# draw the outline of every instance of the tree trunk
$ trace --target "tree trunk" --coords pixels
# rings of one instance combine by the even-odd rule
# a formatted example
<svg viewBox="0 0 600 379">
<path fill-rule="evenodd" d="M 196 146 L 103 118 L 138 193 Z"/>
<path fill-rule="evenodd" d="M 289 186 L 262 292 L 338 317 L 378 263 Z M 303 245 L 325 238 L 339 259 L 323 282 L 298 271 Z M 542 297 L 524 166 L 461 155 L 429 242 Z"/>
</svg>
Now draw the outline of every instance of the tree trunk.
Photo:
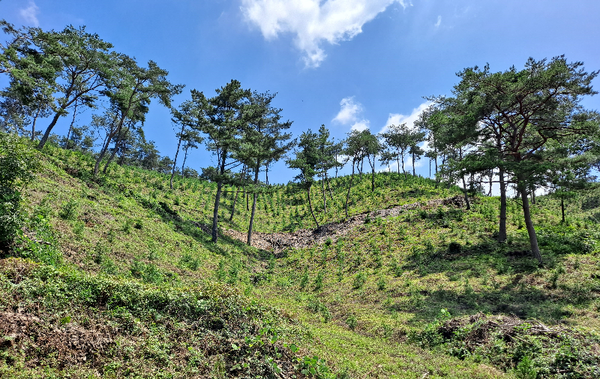
<svg viewBox="0 0 600 379">
<path fill-rule="evenodd" d="M 76 117 L 76 115 L 78 103 L 77 100 L 74 105 L 74 109 L 73 114 L 72 121 L 71 121 L 67 136 L 66 140 L 66 144 L 65 148 L 68 149 L 70 149 L 69 144 L 69 142 L 72 130 L 73 130 L 74 124 Z"/>
<path fill-rule="evenodd" d="M 352 162 L 352 172 L 350 178 L 347 195 L 345 203 L 345 210 L 346 218 L 348 218 L 348 206 L 349 198 L 353 180 L 354 174 L 354 168 L 355 162 Z"/>
<path fill-rule="evenodd" d="M 37 120 L 41 111 L 38 107 L 38 109 L 34 117 L 32 124 L 31 140 L 33 143 L 35 136 L 35 128 Z"/>
<path fill-rule="evenodd" d="M 50 124 L 47 128 L 44 134 L 37 147 L 38 150 L 40 150 L 44 147 L 51 132 L 51 131 L 56 124 L 60 116 L 60 112 L 57 112 L 53 118 Z"/>
<path fill-rule="evenodd" d="M 96 161 L 94 168 L 93 175 L 95 178 L 97 174 L 99 169 L 100 164 L 105 155 L 109 145 L 112 139 L 112 134 L 108 134 L 106 138 L 106 141 L 101 150 L 96 160 Z"/>
<path fill-rule="evenodd" d="M 396 159 L 397 163 L 397 171 L 399 175 L 400 173 L 400 160 L 398 155 Z"/>
<path fill-rule="evenodd" d="M 232 221 L 233 218 L 235 213 L 235 209 L 238 197 L 240 190 L 240 186 L 238 186 L 236 192 L 232 206 L 231 214 L 229 220 L 230 221 Z M 242 180 L 244 180 L 246 171 L 246 167 L 245 164 L 242 170 Z"/>
<path fill-rule="evenodd" d="M 212 242 L 215 243 L 218 241 L 218 212 L 220 203 L 220 199 L 222 190 L 223 182 L 220 177 L 217 183 L 217 191 L 215 199 L 214 207 L 213 212 L 213 220 L 211 236 L 212 236 Z M 227 154 L 227 152 L 223 150 L 221 158 L 221 166 L 219 172 L 220 176 L 224 175 L 225 170 L 225 166 Z"/>
<path fill-rule="evenodd" d="M 374 192 L 375 188 L 375 155 L 373 158 L 373 162 L 371 166 L 372 170 L 372 192 Z"/>
<path fill-rule="evenodd" d="M 333 202 L 334 198 L 333 193 L 331 188 L 329 179 L 326 172 L 325 176 L 327 185 L 327 186 L 330 196 L 330 197 Z"/>
<path fill-rule="evenodd" d="M 561 207 L 562 221 L 563 225 L 566 221 L 565 218 L 565 213 L 564 198 L 561 197 Z"/>
<path fill-rule="evenodd" d="M 254 217 L 255 217 L 255 212 L 256 208 L 257 198 L 256 190 L 254 190 L 252 208 L 247 237 L 247 243 L 250 247 L 251 245 L 252 233 Z M 256 186 L 258 182 L 259 170 L 260 166 L 259 166 L 255 168 L 254 185 Z"/>
<path fill-rule="evenodd" d="M 429 163 L 429 178 L 431 178 L 432 172 L 432 161 L 430 158 Z"/>
<path fill-rule="evenodd" d="M 186 147 L 184 150 L 184 157 L 182 165 L 182 169 L 181 170 L 182 176 L 184 176 L 184 170 L 187 158 L 189 147 Z"/>
<path fill-rule="evenodd" d="M 170 179 L 170 189 L 173 189 L 173 179 L 175 172 L 176 168 L 176 164 L 181 143 L 182 139 L 182 137 L 180 137 L 178 141 L 178 143 L 175 156 L 174 159 L 172 171 Z M 181 134 L 183 134 L 183 128 L 182 126 Z"/>
<path fill-rule="evenodd" d="M 500 192 L 500 210 L 499 225 L 498 242 L 502 243 L 506 241 L 507 237 L 506 223 L 507 219 L 507 206 L 506 185 L 504 176 L 504 169 L 500 168 L 499 172 Z"/>
<path fill-rule="evenodd" d="M 240 191 L 240 187 L 238 187 L 235 194 L 233 202 L 230 216 L 229 221 L 231 222 L 234 216 L 235 212 L 235 208 L 238 197 Z"/>
<path fill-rule="evenodd" d="M 323 198 L 324 212 L 326 215 L 327 211 L 326 200 L 325 183 L 325 177 L 324 175 L 321 181 L 322 183 L 322 194 Z"/>
<path fill-rule="evenodd" d="M 540 265 L 543 265 L 541 254 L 539 248 L 536 233 L 532 221 L 530 211 L 528 194 L 527 193 L 527 186 L 520 179 L 518 187 L 522 201 L 522 205 L 525 221 L 526 226 L 529 237 L 530 242 L 531 250 L 534 256 L 538 261 Z"/>
<path fill-rule="evenodd" d="M 317 228 L 319 228 L 319 224 L 317 220 L 315 215 L 314 215 L 311 198 L 311 190 L 310 192 L 311 187 L 309 186 L 307 189 L 308 200 L 309 204 L 310 211 Z"/>
<path fill-rule="evenodd" d="M 415 161 L 415 155 L 413 152 L 412 157 L 412 164 L 413 176 L 417 177 L 416 176 Z"/>
<path fill-rule="evenodd" d="M 107 170 L 110 164 L 116 155 L 117 154 L 118 146 L 117 148 L 118 141 L 115 145 L 114 149 L 111 154 L 105 165 L 103 170 L 103 174 L 107 174 Z"/>
<path fill-rule="evenodd" d="M 249 197 L 246 189 L 244 189 L 244 194 L 246 201 L 246 211 L 249 211 Z"/>
<path fill-rule="evenodd" d="M 402 167 L 402 171 L 404 174 L 406 178 L 407 176 L 407 174 L 405 168 L 404 154 L 402 152 L 401 157 Z"/>
<path fill-rule="evenodd" d="M 468 195 L 466 184 L 464 176 L 462 176 L 463 189 L 465 202 L 466 202 L 466 209 L 469 210 L 470 210 L 470 204 L 469 200 Z"/>
</svg>

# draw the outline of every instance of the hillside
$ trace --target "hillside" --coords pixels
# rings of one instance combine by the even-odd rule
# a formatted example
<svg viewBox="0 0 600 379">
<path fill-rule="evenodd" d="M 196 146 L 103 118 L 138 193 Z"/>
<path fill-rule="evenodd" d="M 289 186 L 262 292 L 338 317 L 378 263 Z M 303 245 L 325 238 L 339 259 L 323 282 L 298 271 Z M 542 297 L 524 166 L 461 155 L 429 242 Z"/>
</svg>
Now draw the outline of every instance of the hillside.
<svg viewBox="0 0 600 379">
<path fill-rule="evenodd" d="M 528 240 L 517 201 L 509 201 L 509 239 L 505 245 L 493 241 L 498 215 L 498 198 L 478 196 L 472 199 L 472 210 L 466 211 L 458 188 L 448 188 L 424 178 L 387 173 L 377 174 L 374 192 L 368 176 L 355 177 L 347 219 L 344 210 L 348 177 L 333 178 L 323 200 L 320 185 L 313 189 L 313 202 L 320 226 L 317 230 L 301 193 L 291 185 L 266 187 L 259 197 L 254 248 L 244 245 L 249 215 L 244 189 L 228 188 L 222 202 L 220 242 L 212 244 L 209 232 L 216 185 L 195 179 L 177 179 L 171 191 L 168 176 L 131 167 L 111 166 L 107 175 L 92 178 L 93 158 L 49 145 L 39 159 L 41 167 L 25 193 L 26 225 L 10 251 L 5 251 L 0 262 L 0 332 L 4 335 L 0 350 L 0 376 L 13 377 L 335 377 L 413 378 L 599 377 L 600 278 L 598 194 L 587 194 L 567 205 L 568 224 L 562 224 L 557 201 L 543 196 L 531 207 L 546 265 L 540 268 L 528 252 Z"/>
</svg>

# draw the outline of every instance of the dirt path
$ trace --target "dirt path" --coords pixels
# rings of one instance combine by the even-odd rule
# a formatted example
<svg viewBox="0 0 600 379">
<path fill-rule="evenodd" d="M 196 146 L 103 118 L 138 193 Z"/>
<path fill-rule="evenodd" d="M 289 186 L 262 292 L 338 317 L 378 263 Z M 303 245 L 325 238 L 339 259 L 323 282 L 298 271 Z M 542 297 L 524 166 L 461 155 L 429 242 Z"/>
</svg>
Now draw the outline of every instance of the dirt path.
<svg viewBox="0 0 600 379">
<path fill-rule="evenodd" d="M 366 218 L 374 219 L 379 217 L 384 219 L 390 217 L 395 217 L 405 211 L 420 208 L 425 209 L 443 206 L 461 207 L 465 205 L 463 196 L 456 196 L 451 198 L 430 200 L 424 203 L 412 203 L 381 210 L 373 211 L 353 216 L 346 220 L 338 223 L 331 223 L 323 225 L 316 229 L 302 229 L 289 233 L 277 232 L 279 233 L 266 233 L 254 232 L 253 237 L 252 246 L 261 249 L 269 251 L 277 254 L 289 247 L 298 248 L 303 248 L 318 244 L 324 243 L 329 238 L 334 242 L 339 238 L 346 235 L 358 226 L 364 224 Z M 223 230 L 224 234 L 240 241 L 245 242 L 248 234 L 233 230 Z M 210 233 L 210 229 L 206 232 Z"/>
</svg>

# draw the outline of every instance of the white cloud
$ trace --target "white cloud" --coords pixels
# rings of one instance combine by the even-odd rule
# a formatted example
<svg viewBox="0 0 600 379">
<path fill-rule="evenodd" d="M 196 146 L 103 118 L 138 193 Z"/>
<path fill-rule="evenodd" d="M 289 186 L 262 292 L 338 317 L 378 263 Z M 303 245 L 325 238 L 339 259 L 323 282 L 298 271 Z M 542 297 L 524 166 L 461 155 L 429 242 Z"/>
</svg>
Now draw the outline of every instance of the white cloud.
<svg viewBox="0 0 600 379">
<path fill-rule="evenodd" d="M 380 133 L 384 132 L 388 130 L 390 125 L 398 125 L 404 123 L 406 123 L 409 128 L 415 128 L 414 122 L 417 120 L 420 114 L 432 103 L 428 101 L 421 104 L 416 108 L 412 110 L 411 114 L 407 115 L 396 113 L 390 113 L 387 121 L 385 125 L 381 130 Z"/>
<path fill-rule="evenodd" d="M 39 8 L 32 0 L 31 2 L 30 0 L 28 8 L 24 8 L 19 11 L 20 15 L 23 19 L 26 24 L 31 25 L 35 27 L 39 27 L 39 21 L 37 17 L 39 13 Z"/>
<path fill-rule="evenodd" d="M 362 112 L 363 110 L 362 104 L 354 101 L 354 97 L 346 97 L 341 100 L 340 104 L 341 108 L 339 112 L 336 116 L 332 121 L 337 122 L 341 124 L 349 124 L 356 121 L 358 117 L 358 114 Z"/>
<path fill-rule="evenodd" d="M 363 131 L 364 130 L 369 129 L 370 125 L 370 124 L 369 120 L 361 120 L 356 122 L 351 126 L 351 130 Z"/>
<path fill-rule="evenodd" d="M 338 123 L 344 125 L 348 125 L 352 124 L 351 130 L 356 130 L 360 131 L 364 130 L 369 129 L 370 125 L 370 121 L 359 117 L 363 111 L 363 107 L 361 103 L 355 101 L 353 97 L 345 97 L 340 102 L 340 110 L 336 116 L 336 117 L 332 119 L 332 122 Z"/>
<path fill-rule="evenodd" d="M 442 16 L 440 15 L 439 16 L 438 14 L 437 21 L 434 26 L 436 27 L 434 28 L 438 28 L 441 24 L 442 20 Z"/>
<path fill-rule="evenodd" d="M 304 60 L 306 67 L 318 67 L 326 57 L 325 51 L 322 47 L 323 42 L 334 44 L 351 39 L 362 32 L 362 26 L 373 19 L 390 5 L 397 2 L 405 8 L 411 4 L 403 0 L 242 0 L 241 10 L 246 20 L 260 29 L 263 36 L 267 40 L 276 38 L 282 33 L 290 33 L 295 35 L 294 42 L 297 48 L 304 53 Z"/>
</svg>

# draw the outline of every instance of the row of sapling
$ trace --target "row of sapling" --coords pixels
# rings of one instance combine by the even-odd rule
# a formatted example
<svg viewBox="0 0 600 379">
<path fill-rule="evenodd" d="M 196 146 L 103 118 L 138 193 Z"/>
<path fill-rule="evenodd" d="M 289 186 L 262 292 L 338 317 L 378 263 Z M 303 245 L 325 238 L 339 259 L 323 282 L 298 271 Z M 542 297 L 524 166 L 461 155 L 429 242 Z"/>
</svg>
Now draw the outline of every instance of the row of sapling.
<svg viewBox="0 0 600 379">
<path fill-rule="evenodd" d="M 281 122 L 281 109 L 274 108 L 271 104 L 275 94 L 253 92 L 242 88 L 239 81 L 233 80 L 216 91 L 217 95 L 209 99 L 201 92 L 192 89 L 191 100 L 183 102 L 178 109 L 173 109 L 173 121 L 181 127 L 180 142 L 186 130 L 201 133 L 205 138 L 207 148 L 216 156 L 217 166 L 203 169 L 203 176 L 217 184 L 217 188 L 213 210 L 212 239 L 215 243 L 218 239 L 218 213 L 224 185 L 246 186 L 253 195 L 252 207 L 247 238 L 247 242 L 251 245 L 253 223 L 256 210 L 257 195 L 261 189 L 259 175 L 261 169 L 280 159 L 287 150 L 291 148 L 290 134 L 285 132 L 291 125 L 291 121 Z M 235 204 L 232 208 L 231 219 L 235 211 Z M 234 205 L 237 200 L 238 191 L 234 199 Z M 235 173 L 237 168 L 241 168 L 240 172 Z M 198 134 L 196 141 L 201 138 Z"/>
<path fill-rule="evenodd" d="M 393 160 L 406 175 L 404 156 L 412 155 L 414 176 L 416 160 L 424 154 L 435 164 L 436 176 L 452 183 L 461 183 L 468 203 L 467 189 L 489 177 L 490 189 L 494 177 L 498 178 L 500 196 L 499 241 L 506 241 L 506 195 L 508 185 L 514 185 L 522 201 L 523 214 L 533 253 L 541 264 L 542 259 L 530 213 L 529 197 L 540 187 L 551 188 L 561 200 L 562 217 L 564 221 L 564 200 L 592 182 L 591 169 L 598 166 L 598 113 L 582 109 L 581 98 L 596 93 L 590 84 L 599 72 L 585 73 L 580 62 L 568 63 L 563 56 L 548 61 L 530 59 L 523 70 L 511 69 L 493 74 L 488 67 L 466 69 L 459 73 L 460 81 L 453 89 L 453 96 L 431 97 L 433 105 L 423 113 L 415 128 L 394 124 L 378 137 L 367 131 L 352 131 L 343 145 L 329 138 L 329 132 L 323 125 L 316 134 L 309 131 L 301 135 L 295 159 L 288 158 L 289 167 L 302 171 L 298 177 L 307 193 L 313 219 L 319 225 L 312 209 L 310 192 L 315 176 L 320 176 L 324 213 L 327 209 L 328 172 L 335 168 L 336 176 L 343 163 L 350 161 L 352 166 L 345 206 L 346 216 L 355 169 L 362 177 L 365 159 L 372 169 L 372 191 L 375 186 L 376 158 L 388 166 Z M 167 79 L 167 72 L 151 61 L 143 68 L 132 58 L 114 51 L 111 44 L 81 28 L 67 27 L 61 31 L 44 31 L 39 28 L 17 29 L 2 20 L 0 25 L 8 39 L 0 44 L 0 73 L 8 76 L 10 85 L 2 91 L 1 109 L 3 129 L 31 135 L 32 140 L 40 133 L 36 129 L 40 119 L 51 118 L 37 146 L 42 150 L 59 119 L 73 113 L 65 144 L 68 148 L 76 140 L 82 149 L 89 150 L 91 141 L 84 137 L 85 128 L 75 127 L 76 114 L 86 108 L 96 108 L 101 98 L 109 99 L 103 116 L 93 115 L 91 127 L 105 132 L 92 173 L 96 176 L 105 158 L 104 172 L 117 155 L 121 165 L 128 160 L 144 167 L 171 172 L 171 188 L 181 148 L 184 152 L 183 175 L 188 151 L 197 147 L 204 137 L 208 147 L 217 157 L 217 167 L 203 169 L 205 177 L 217 183 L 212 236 L 217 241 L 218 206 L 223 185 L 232 184 L 254 194 L 248 237 L 251 243 L 256 197 L 261 187 L 257 174 L 263 169 L 268 184 L 268 168 L 291 148 L 289 134 L 283 132 L 292 122 L 281 122 L 280 110 L 271 106 L 274 95 L 257 93 L 245 89 L 235 80 L 218 90 L 216 97 L 206 98 L 202 92 L 192 91 L 192 98 L 173 111 L 173 119 L 177 124 L 178 149 L 174 161 L 160 156 L 153 142 L 145 140 L 142 127 L 152 98 L 170 108 L 172 97 L 181 92 L 183 85 L 173 85 Z M 430 149 L 426 152 L 420 146 L 425 139 Z M 438 157 L 443 159 L 438 168 Z"/>
</svg>

